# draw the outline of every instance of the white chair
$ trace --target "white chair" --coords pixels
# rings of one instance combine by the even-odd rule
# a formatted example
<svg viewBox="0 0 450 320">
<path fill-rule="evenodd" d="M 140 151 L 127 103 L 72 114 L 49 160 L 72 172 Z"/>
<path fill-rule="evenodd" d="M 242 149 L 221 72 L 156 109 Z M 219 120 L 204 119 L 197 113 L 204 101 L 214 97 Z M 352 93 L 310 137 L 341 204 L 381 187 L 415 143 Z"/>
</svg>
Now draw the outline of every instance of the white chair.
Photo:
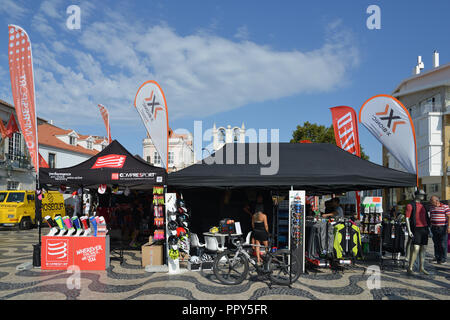
<svg viewBox="0 0 450 320">
<path fill-rule="evenodd" d="M 197 235 L 198 234 L 192 233 L 190 235 L 190 244 L 191 248 L 200 248 L 205 247 L 205 244 L 200 243 L 199 239 Z"/>
<path fill-rule="evenodd" d="M 246 239 L 244 245 L 251 245 L 251 241 L 252 231 L 251 231 L 247 234 Z"/>
<path fill-rule="evenodd" d="M 210 236 L 205 236 L 205 241 L 206 249 L 209 251 L 213 252 L 217 252 L 224 251 L 226 248 L 224 246 L 220 246 L 216 237 Z"/>
</svg>

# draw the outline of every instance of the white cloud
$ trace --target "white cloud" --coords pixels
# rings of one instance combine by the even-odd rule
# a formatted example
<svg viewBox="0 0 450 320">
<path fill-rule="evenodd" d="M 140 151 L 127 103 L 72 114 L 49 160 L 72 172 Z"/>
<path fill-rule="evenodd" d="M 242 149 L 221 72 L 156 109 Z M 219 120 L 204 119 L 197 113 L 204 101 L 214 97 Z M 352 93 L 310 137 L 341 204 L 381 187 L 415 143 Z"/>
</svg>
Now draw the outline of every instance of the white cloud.
<svg viewBox="0 0 450 320">
<path fill-rule="evenodd" d="M 22 7 L 18 1 L 10 0 L 2 0 L 1 2 L 0 9 L 0 13 L 2 12 L 6 14 L 10 17 L 14 19 L 19 19 L 23 17 L 27 12 L 27 10 L 23 7 Z"/>
<path fill-rule="evenodd" d="M 238 108 L 250 103 L 272 100 L 296 94 L 315 92 L 327 92 L 338 88 L 348 80 L 348 73 L 358 62 L 358 50 L 352 43 L 351 34 L 346 32 L 339 21 L 328 27 L 323 45 L 315 50 L 306 52 L 296 50 L 281 51 L 246 40 L 237 42 L 210 33 L 200 32 L 183 37 L 164 23 L 150 28 L 107 10 L 103 22 L 98 21 L 88 25 L 83 24 L 78 42 L 65 41 L 59 44 L 52 39 L 34 46 L 37 99 L 40 116 L 66 124 L 101 123 L 96 105 L 100 103 L 108 107 L 113 121 L 122 125 L 140 122 L 138 114 L 133 110 L 132 105 L 137 89 L 144 81 L 153 79 L 159 82 L 166 94 L 170 119 L 190 116 L 198 118 Z M 248 30 L 243 27 L 238 32 L 241 40 L 248 35 Z M 50 18 L 53 13 L 48 7 L 44 18 Z M 62 60 L 59 53 L 64 53 L 69 59 Z"/>
<path fill-rule="evenodd" d="M 47 16 L 54 19 L 58 19 L 65 14 L 65 10 L 61 10 L 57 8 L 61 3 L 61 0 L 46 0 L 41 3 L 40 10 Z"/>
<path fill-rule="evenodd" d="M 247 26 L 245 25 L 238 28 L 236 33 L 235 33 L 234 37 L 240 40 L 245 40 L 249 39 L 250 34 Z"/>
</svg>

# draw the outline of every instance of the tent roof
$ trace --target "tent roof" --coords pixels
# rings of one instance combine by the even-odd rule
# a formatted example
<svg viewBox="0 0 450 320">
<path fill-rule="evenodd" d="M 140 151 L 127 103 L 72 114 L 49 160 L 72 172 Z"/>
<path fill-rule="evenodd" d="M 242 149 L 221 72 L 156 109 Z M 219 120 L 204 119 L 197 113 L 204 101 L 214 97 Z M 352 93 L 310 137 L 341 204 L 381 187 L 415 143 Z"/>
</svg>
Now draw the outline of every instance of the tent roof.
<svg viewBox="0 0 450 320">
<path fill-rule="evenodd" d="M 89 159 L 77 165 L 71 167 L 55 169 L 53 168 L 40 168 L 39 177 L 41 184 L 59 185 L 64 184 L 68 186 L 82 186 L 87 187 L 102 184 L 117 184 L 121 186 L 126 186 L 138 188 L 146 187 L 154 185 L 162 185 L 166 184 L 167 176 L 165 169 L 153 166 L 129 153 L 117 140 L 114 140 L 103 150 Z"/>
<path fill-rule="evenodd" d="M 177 172 L 168 175 L 168 185 L 177 187 L 243 187 L 247 186 L 256 187 L 283 188 L 293 187 L 315 193 L 328 193 L 396 187 L 410 187 L 416 185 L 416 175 L 387 168 L 362 159 L 347 152 L 332 144 L 318 144 L 314 143 L 302 144 L 280 143 L 272 144 L 230 143 L 207 158 L 198 163 Z M 264 174 L 263 168 L 274 167 L 275 174 Z M 217 163 L 210 164 L 215 158 Z M 219 164 L 217 160 L 221 160 L 223 164 Z"/>
</svg>

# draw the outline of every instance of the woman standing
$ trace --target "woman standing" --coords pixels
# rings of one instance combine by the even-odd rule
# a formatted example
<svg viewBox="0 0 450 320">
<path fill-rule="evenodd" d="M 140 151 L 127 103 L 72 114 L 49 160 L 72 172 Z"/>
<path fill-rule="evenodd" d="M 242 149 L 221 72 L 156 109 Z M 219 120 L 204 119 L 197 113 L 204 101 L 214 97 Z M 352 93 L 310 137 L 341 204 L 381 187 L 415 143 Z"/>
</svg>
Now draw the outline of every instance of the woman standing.
<svg viewBox="0 0 450 320">
<path fill-rule="evenodd" d="M 252 217 L 252 221 L 253 237 L 255 241 L 256 247 L 257 263 L 260 264 L 261 260 L 260 247 L 259 247 L 262 243 L 267 249 L 268 245 L 268 241 L 269 233 L 268 229 L 267 216 L 262 211 L 258 210 Z"/>
</svg>

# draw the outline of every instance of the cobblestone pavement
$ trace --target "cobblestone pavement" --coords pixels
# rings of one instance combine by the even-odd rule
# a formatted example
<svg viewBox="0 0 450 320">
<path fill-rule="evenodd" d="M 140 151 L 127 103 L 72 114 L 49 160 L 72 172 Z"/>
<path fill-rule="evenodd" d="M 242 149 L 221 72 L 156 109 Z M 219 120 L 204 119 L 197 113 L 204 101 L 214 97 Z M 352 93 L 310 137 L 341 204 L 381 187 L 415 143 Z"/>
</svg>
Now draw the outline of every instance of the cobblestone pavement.
<svg viewBox="0 0 450 320">
<path fill-rule="evenodd" d="M 67 289 L 67 278 L 72 275 L 64 271 L 42 271 L 38 268 L 19 271 L 15 269 L 20 264 L 32 261 L 32 245 L 37 243 L 37 230 L 28 231 L 10 230 L 0 230 L 0 299 L 67 299 L 71 300 L 76 299 L 84 300 L 147 299 L 231 300 L 302 299 L 388 300 L 420 299 L 445 300 L 450 299 L 450 262 L 446 265 L 431 264 L 433 241 L 429 239 L 426 268 L 430 272 L 429 276 L 422 275 L 408 276 L 403 268 L 390 264 L 382 269 L 380 289 L 369 289 L 367 283 L 369 276 L 366 272 L 366 268 L 369 264 L 359 264 L 353 268 L 338 272 L 327 269 L 310 270 L 308 274 L 302 275 L 292 288 L 277 286 L 269 287 L 267 282 L 259 281 L 255 276 L 251 276 L 241 284 L 236 286 L 226 286 L 218 283 L 211 271 L 197 272 L 186 272 L 176 275 L 170 275 L 166 273 L 148 273 L 141 266 L 141 255 L 139 251 L 124 251 L 125 260 L 122 265 L 117 261 L 112 261 L 108 271 L 81 272 L 81 289 Z"/>
</svg>

